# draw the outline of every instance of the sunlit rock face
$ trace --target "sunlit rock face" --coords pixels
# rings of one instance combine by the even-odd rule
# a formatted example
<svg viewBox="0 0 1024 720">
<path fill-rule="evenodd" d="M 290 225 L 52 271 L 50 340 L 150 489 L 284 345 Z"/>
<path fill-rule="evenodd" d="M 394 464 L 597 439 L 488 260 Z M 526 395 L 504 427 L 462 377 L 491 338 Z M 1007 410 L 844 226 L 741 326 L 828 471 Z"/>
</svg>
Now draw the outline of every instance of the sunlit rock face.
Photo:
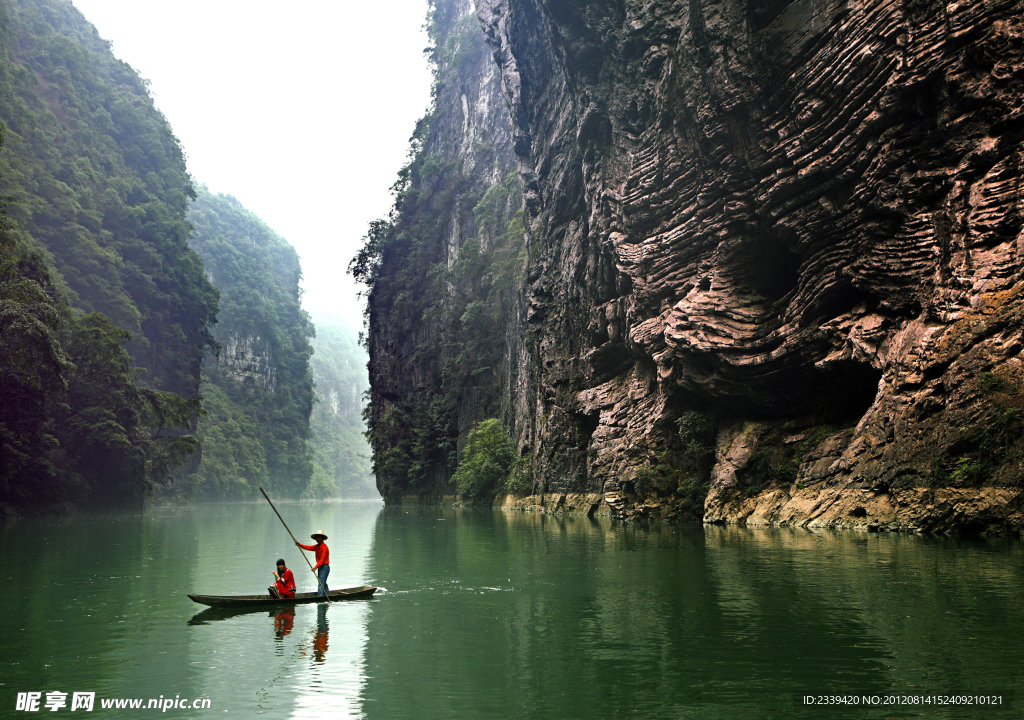
<svg viewBox="0 0 1024 720">
<path fill-rule="evenodd" d="M 929 484 L 938 473 L 954 484 L 958 461 L 974 458 L 993 405 L 1013 406 L 1024 372 L 1020 365 L 1021 172 L 1024 123 L 1024 4 L 1018 0 L 943 3 L 922 0 L 477 0 L 477 11 L 499 67 L 525 186 L 533 263 L 528 282 L 528 325 L 538 377 L 535 389 L 518 397 L 520 442 L 534 451 L 541 484 L 553 491 L 616 493 L 637 471 L 677 445 L 675 421 L 687 408 L 708 412 L 719 421 L 719 448 L 705 519 L 733 521 L 755 516 L 748 489 L 771 478 L 754 478 L 753 460 L 810 425 L 844 429 L 796 456 L 798 480 L 762 493 L 756 516 L 765 521 L 948 529 L 927 513 L 901 512 L 896 489 Z M 1020 461 L 1007 452 L 989 470 L 1002 482 L 1021 478 Z M 974 379 L 987 372 L 1001 378 L 996 394 L 981 392 Z M 873 502 L 840 503 L 852 491 L 869 494 Z"/>
</svg>

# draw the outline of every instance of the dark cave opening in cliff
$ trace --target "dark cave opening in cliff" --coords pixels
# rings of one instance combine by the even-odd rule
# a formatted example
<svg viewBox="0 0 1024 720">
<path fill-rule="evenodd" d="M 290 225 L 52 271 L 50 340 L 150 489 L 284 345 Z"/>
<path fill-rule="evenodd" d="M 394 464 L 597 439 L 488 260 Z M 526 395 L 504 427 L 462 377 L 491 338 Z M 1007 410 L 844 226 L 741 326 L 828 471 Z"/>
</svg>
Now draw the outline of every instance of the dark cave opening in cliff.
<svg viewBox="0 0 1024 720">
<path fill-rule="evenodd" d="M 784 297 L 798 285 L 801 259 L 797 254 L 789 250 L 780 238 L 771 237 L 745 239 L 728 247 L 723 247 L 721 253 L 721 271 L 730 277 L 739 287 L 754 293 L 769 301 L 774 302 Z"/>
<path fill-rule="evenodd" d="M 590 414 L 582 413 L 573 413 L 579 429 L 579 448 L 583 450 L 587 449 L 591 438 L 599 425 L 600 419 L 600 414 L 595 412 Z"/>
<path fill-rule="evenodd" d="M 850 360 L 830 365 L 828 371 L 821 376 L 816 384 L 818 389 L 814 401 L 814 413 L 821 421 L 841 426 L 849 425 L 857 422 L 870 408 L 875 401 L 883 370 L 874 368 L 867 364 Z"/>
</svg>

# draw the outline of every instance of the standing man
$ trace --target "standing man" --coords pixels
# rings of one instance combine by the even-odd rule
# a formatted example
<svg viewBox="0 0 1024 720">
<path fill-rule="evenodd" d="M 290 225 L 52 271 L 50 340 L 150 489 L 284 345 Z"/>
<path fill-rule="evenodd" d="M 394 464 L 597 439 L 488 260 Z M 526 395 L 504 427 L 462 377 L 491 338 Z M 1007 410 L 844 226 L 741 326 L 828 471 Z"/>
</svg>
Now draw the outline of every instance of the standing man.
<svg viewBox="0 0 1024 720">
<path fill-rule="evenodd" d="M 296 545 L 302 549 L 310 551 L 315 551 L 315 564 L 313 568 L 319 579 L 317 597 L 324 596 L 325 592 L 329 592 L 327 585 L 327 579 L 330 570 L 329 565 L 329 550 L 324 541 L 328 538 L 321 530 L 311 534 L 311 538 L 316 541 L 316 545 L 304 545 L 296 541 Z"/>
</svg>

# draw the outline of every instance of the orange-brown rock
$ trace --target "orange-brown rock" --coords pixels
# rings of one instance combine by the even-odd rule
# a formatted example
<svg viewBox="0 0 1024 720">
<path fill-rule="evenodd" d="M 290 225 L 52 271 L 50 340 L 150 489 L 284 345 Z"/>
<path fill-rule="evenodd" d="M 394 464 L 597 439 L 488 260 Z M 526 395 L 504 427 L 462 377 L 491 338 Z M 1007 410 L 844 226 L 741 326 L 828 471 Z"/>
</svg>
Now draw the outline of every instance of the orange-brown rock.
<svg viewBox="0 0 1024 720">
<path fill-rule="evenodd" d="M 479 0 L 476 8 L 502 76 L 526 198 L 531 259 L 524 315 L 529 341 L 519 385 L 509 399 L 522 448 L 533 452 L 536 486 L 550 494 L 596 494 L 627 502 L 640 468 L 665 466 L 680 449 L 675 420 L 692 409 L 714 418 L 720 429 L 706 520 L 922 529 L 1020 530 L 1022 347 L 1021 283 L 1024 138 L 1024 4 L 1019 0 L 960 2 L 910 0 Z"/>
</svg>

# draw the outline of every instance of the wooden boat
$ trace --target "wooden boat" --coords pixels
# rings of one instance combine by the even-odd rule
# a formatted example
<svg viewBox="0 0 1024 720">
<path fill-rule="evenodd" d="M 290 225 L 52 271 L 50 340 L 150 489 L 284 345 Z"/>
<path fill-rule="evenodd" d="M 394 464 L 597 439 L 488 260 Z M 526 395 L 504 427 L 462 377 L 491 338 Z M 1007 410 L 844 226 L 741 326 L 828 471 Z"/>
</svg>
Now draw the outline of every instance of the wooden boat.
<svg viewBox="0 0 1024 720">
<path fill-rule="evenodd" d="M 219 608 L 252 607 L 320 602 L 326 601 L 326 597 L 318 596 L 315 591 L 305 593 L 298 593 L 292 598 L 271 598 L 269 594 L 253 595 L 215 596 L 188 594 L 189 598 L 197 603 Z M 333 590 L 329 593 L 331 601 L 355 599 L 372 597 L 377 588 L 372 586 L 362 586 L 337 590 Z"/>
</svg>

